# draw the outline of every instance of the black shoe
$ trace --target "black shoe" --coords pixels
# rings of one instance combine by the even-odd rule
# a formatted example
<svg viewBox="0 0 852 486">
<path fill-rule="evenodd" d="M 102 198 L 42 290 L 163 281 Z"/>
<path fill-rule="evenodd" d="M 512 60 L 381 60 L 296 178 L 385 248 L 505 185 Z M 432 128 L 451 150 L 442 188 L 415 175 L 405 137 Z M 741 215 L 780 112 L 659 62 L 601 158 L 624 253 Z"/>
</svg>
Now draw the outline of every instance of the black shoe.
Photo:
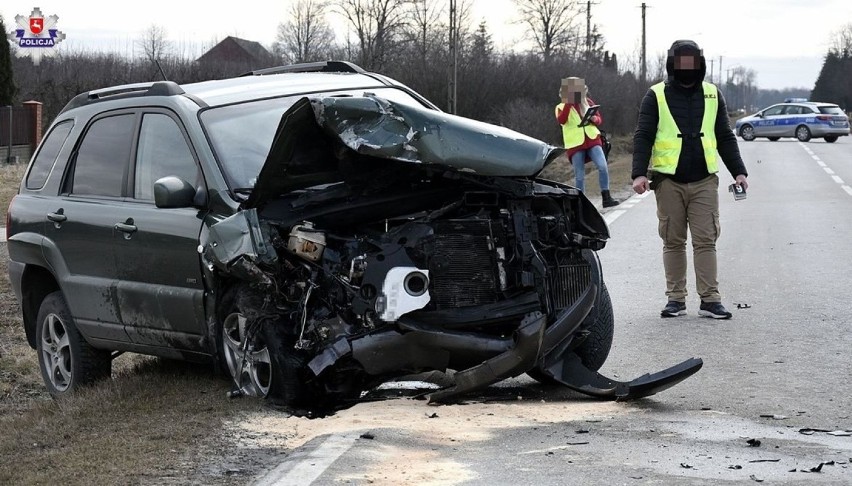
<svg viewBox="0 0 852 486">
<path fill-rule="evenodd" d="M 686 314 L 686 306 L 684 302 L 673 301 L 669 301 L 661 312 L 661 317 L 665 318 L 672 317 L 676 317 L 681 316 Z"/>
<path fill-rule="evenodd" d="M 716 319 L 730 319 L 732 316 L 720 302 L 706 302 L 702 301 L 698 313 L 700 316 L 713 318 Z"/>
<path fill-rule="evenodd" d="M 601 192 L 602 196 L 602 205 L 604 208 L 613 207 L 619 205 L 620 201 L 612 198 L 609 190 L 604 190 Z"/>
</svg>

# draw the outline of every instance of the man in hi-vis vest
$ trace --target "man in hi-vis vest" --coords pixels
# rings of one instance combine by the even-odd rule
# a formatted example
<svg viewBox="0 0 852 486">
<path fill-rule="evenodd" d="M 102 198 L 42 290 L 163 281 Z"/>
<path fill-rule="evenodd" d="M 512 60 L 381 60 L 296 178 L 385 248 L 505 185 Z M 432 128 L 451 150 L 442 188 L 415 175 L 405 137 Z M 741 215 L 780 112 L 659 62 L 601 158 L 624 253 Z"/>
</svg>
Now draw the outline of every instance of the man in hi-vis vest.
<svg viewBox="0 0 852 486">
<path fill-rule="evenodd" d="M 651 87 L 643 99 L 634 136 L 634 151 L 632 171 L 633 188 L 639 195 L 650 189 L 655 191 L 660 236 L 663 241 L 663 260 L 667 285 L 667 303 L 661 313 L 662 318 L 686 315 L 687 229 L 691 235 L 697 292 L 701 300 L 698 315 L 719 319 L 730 319 L 731 315 L 722 304 L 718 286 L 716 244 L 720 233 L 718 192 L 719 188 L 717 152 L 743 194 L 747 188 L 747 172 L 730 126 L 724 99 L 715 85 L 703 81 L 706 71 L 705 59 L 697 44 L 690 40 L 677 40 L 669 49 L 666 64 L 668 79 Z"/>
</svg>

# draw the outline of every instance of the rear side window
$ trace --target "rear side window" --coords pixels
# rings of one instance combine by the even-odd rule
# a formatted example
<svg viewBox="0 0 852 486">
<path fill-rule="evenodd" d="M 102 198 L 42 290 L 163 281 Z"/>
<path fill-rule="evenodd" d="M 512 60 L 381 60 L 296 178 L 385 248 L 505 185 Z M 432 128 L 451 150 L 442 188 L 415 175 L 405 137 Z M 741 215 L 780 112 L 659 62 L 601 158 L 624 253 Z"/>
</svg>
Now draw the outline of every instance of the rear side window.
<svg viewBox="0 0 852 486">
<path fill-rule="evenodd" d="M 845 115 L 845 113 L 837 106 L 821 106 L 817 109 L 819 109 L 820 113 L 824 114 L 839 115 Z"/>
<path fill-rule="evenodd" d="M 74 122 L 70 120 L 56 125 L 45 138 L 38 153 L 35 158 L 26 180 L 26 189 L 41 189 L 46 181 L 48 176 L 54 165 L 60 151 L 67 139 Z"/>
<path fill-rule="evenodd" d="M 73 175 L 72 194 L 79 195 L 122 196 L 125 176 L 129 160 L 135 117 L 132 113 L 98 119 L 90 126 L 78 150 Z"/>
<path fill-rule="evenodd" d="M 200 181 L 200 174 L 191 151 L 177 123 L 168 115 L 156 113 L 148 113 L 143 116 L 137 150 L 135 179 L 134 198 L 142 200 L 153 200 L 153 186 L 155 181 L 166 176 L 177 176 L 193 185 L 197 186 Z"/>
</svg>

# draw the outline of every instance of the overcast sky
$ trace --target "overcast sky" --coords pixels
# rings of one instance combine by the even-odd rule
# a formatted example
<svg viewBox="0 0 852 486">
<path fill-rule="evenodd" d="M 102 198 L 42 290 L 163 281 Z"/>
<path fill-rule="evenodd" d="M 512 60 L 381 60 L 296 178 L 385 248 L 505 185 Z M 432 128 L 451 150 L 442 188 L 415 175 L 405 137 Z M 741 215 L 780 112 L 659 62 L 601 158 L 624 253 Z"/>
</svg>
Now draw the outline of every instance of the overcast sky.
<svg viewBox="0 0 852 486">
<path fill-rule="evenodd" d="M 724 71 L 737 66 L 744 66 L 755 70 L 760 88 L 806 87 L 811 90 L 819 72 L 833 32 L 852 22 L 852 0 L 719 0 L 704 2 L 685 0 L 647 0 L 646 33 L 649 61 L 664 53 L 674 39 L 691 38 L 700 44 L 718 79 L 719 57 Z M 4 0 L 0 9 L 8 32 L 15 28 L 15 15 L 29 16 L 34 6 L 40 7 L 44 15 L 59 15 L 58 28 L 68 36 L 65 42 L 67 48 L 117 51 L 124 54 L 133 53 L 133 43 L 149 25 L 156 24 L 165 28 L 168 36 L 180 50 L 193 53 L 213 40 L 233 35 L 271 45 L 275 38 L 277 25 L 284 20 L 290 2 L 286 0 L 271 0 L 231 2 L 208 2 L 148 0 L 144 2 L 122 2 L 120 10 L 115 9 L 116 2 L 90 0 L 37 1 Z M 630 59 L 638 60 L 641 37 L 641 0 L 594 0 L 591 7 L 592 20 L 604 36 L 607 49 L 617 54 L 622 65 Z M 473 25 L 485 19 L 499 49 L 510 49 L 523 44 L 522 29 L 512 21 L 518 18 L 512 0 L 473 0 Z M 335 16 L 333 23 L 342 31 L 345 25 Z"/>
</svg>

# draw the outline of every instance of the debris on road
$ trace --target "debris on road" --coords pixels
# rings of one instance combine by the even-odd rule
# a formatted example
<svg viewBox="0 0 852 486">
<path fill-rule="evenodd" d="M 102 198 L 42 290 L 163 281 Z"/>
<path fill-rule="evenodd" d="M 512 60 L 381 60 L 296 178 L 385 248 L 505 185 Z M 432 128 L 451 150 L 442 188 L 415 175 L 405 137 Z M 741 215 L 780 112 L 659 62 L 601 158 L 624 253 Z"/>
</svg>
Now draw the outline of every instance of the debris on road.
<svg viewBox="0 0 852 486">
<path fill-rule="evenodd" d="M 751 447 L 760 447 L 761 443 L 761 441 L 757 439 L 752 438 L 747 440 L 747 444 Z"/>
<path fill-rule="evenodd" d="M 760 417 L 763 418 L 770 418 L 774 420 L 784 420 L 788 418 L 788 417 L 784 415 L 772 414 L 761 414 Z"/>
</svg>

